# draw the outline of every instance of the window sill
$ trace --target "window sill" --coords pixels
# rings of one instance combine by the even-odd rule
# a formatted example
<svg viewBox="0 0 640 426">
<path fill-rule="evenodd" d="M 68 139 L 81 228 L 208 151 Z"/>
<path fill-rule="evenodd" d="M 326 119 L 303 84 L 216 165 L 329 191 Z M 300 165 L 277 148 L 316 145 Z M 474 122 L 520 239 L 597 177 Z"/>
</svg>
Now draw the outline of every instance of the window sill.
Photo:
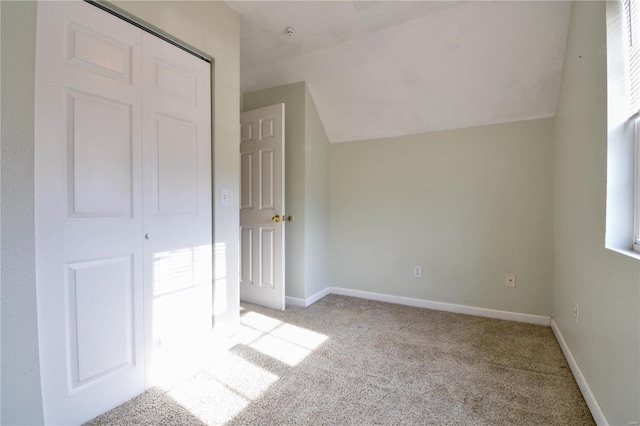
<svg viewBox="0 0 640 426">
<path fill-rule="evenodd" d="M 635 251 L 631 249 L 625 249 L 610 247 L 606 247 L 607 249 L 635 259 L 640 260 L 640 253 Z"/>
</svg>

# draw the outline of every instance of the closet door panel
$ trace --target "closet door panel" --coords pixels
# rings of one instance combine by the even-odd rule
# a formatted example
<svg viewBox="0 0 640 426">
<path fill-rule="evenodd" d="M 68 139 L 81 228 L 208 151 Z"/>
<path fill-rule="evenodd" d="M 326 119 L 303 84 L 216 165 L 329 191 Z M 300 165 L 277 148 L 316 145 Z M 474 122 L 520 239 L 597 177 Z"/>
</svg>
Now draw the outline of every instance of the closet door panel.
<svg viewBox="0 0 640 426">
<path fill-rule="evenodd" d="M 36 125 L 35 157 L 36 267 L 40 365 L 45 424 L 80 424 L 144 391 L 143 269 L 142 212 L 141 30 L 85 2 L 39 2 L 36 62 Z"/>
<path fill-rule="evenodd" d="M 143 34 L 143 138 L 145 164 L 144 171 L 144 228 L 149 237 L 145 242 L 145 277 L 153 282 L 152 291 L 147 292 L 145 306 L 149 306 L 145 318 L 149 333 L 147 337 L 150 371 L 150 384 L 167 384 L 203 361 L 209 343 L 212 326 L 212 222 L 210 65 L 188 53 L 175 48 L 148 34 Z"/>
</svg>

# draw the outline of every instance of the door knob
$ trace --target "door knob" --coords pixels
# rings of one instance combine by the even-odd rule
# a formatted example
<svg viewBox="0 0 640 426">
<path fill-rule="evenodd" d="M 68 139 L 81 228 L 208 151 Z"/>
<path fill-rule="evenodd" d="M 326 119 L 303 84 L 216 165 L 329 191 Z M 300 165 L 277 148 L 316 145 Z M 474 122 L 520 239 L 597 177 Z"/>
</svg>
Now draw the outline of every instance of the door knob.
<svg viewBox="0 0 640 426">
<path fill-rule="evenodd" d="M 277 222 L 276 223 L 281 221 L 281 219 L 280 215 L 276 215 L 271 218 L 271 219 L 273 222 Z"/>
<path fill-rule="evenodd" d="M 295 219 L 293 215 L 289 215 L 286 219 L 286 221 L 290 222 L 294 222 Z"/>
<path fill-rule="evenodd" d="M 146 233 L 144 236 L 145 239 L 149 240 L 151 237 L 151 233 Z"/>
</svg>

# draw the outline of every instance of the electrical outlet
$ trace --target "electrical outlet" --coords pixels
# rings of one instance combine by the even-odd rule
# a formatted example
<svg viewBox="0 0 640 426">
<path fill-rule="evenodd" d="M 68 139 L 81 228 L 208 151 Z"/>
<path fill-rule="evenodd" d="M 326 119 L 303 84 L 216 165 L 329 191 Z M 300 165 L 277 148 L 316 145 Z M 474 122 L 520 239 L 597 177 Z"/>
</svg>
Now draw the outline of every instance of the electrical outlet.
<svg viewBox="0 0 640 426">
<path fill-rule="evenodd" d="M 505 286 L 513 288 L 516 287 L 516 275 L 514 274 L 507 274 L 506 277 L 505 282 Z"/>
<path fill-rule="evenodd" d="M 421 266 L 415 266 L 414 269 L 414 277 L 419 278 L 421 278 L 422 274 Z"/>
<path fill-rule="evenodd" d="M 579 321 L 579 306 L 577 302 L 574 302 L 574 318 L 576 323 L 580 322 Z"/>
</svg>

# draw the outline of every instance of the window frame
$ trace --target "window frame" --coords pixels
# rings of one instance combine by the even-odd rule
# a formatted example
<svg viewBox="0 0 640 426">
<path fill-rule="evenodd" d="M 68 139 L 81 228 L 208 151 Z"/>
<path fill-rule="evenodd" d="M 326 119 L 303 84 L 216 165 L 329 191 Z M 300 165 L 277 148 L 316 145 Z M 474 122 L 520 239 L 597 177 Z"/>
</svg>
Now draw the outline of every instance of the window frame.
<svg viewBox="0 0 640 426">
<path fill-rule="evenodd" d="M 633 210 L 633 231 L 631 248 L 635 253 L 640 253 L 640 121 L 640 36 L 636 41 L 636 34 L 640 34 L 640 8 L 637 0 L 622 0 L 622 11 L 624 34 L 623 38 L 625 46 L 624 51 L 625 80 L 628 99 L 628 116 L 627 123 L 633 126 L 632 132 L 633 160 L 632 170 L 633 174 L 633 198 L 632 202 Z"/>
<path fill-rule="evenodd" d="M 640 126 L 638 114 L 634 114 L 629 120 L 633 120 L 634 126 L 634 150 L 633 163 L 634 169 L 634 228 L 633 243 L 632 247 L 634 251 L 640 253 Z"/>
</svg>

